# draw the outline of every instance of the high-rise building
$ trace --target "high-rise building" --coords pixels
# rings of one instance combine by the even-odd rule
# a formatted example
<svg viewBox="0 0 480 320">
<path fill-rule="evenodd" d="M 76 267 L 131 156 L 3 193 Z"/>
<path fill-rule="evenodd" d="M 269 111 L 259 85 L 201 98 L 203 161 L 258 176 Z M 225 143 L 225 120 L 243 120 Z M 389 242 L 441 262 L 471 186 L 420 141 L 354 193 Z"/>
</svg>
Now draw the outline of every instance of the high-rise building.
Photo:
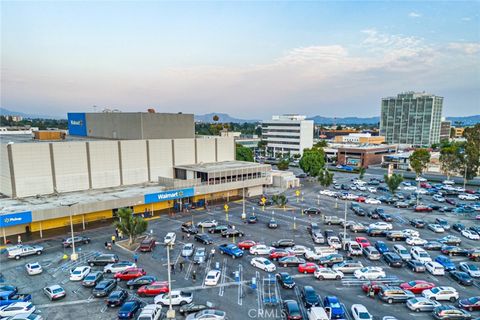
<svg viewBox="0 0 480 320">
<path fill-rule="evenodd" d="M 442 114 L 443 98 L 435 95 L 424 93 L 406 92 L 397 95 L 397 97 L 391 97 L 383 98 L 381 106 L 380 135 L 385 137 L 387 143 L 406 144 L 417 146 L 426 146 L 440 142 L 440 131 Z"/>
<path fill-rule="evenodd" d="M 441 122 L 440 135 L 440 141 L 445 140 L 449 140 L 451 131 L 451 121 L 443 121 Z"/>
<path fill-rule="evenodd" d="M 263 121 L 262 126 L 262 139 L 266 141 L 267 152 L 274 154 L 303 154 L 303 150 L 306 148 L 312 148 L 313 144 L 313 132 L 314 124 L 313 120 L 306 120 L 306 116 L 293 114 L 284 114 L 286 115 L 274 116 L 273 115 L 271 120 Z"/>
</svg>

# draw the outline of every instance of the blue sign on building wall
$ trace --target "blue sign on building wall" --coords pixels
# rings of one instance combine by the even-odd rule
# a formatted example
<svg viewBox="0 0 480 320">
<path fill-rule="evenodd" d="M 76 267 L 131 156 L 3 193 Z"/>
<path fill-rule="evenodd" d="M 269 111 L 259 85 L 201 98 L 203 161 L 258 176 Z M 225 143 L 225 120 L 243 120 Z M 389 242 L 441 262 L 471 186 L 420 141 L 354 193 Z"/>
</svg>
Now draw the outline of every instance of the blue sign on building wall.
<svg viewBox="0 0 480 320">
<path fill-rule="evenodd" d="M 67 114 L 68 122 L 68 127 L 69 133 L 70 135 L 83 136 L 87 136 L 86 116 L 85 113 L 69 113 Z"/>
<path fill-rule="evenodd" d="M 23 212 L 4 214 L 0 214 L 0 227 L 7 227 L 24 224 L 28 224 L 28 223 L 32 222 L 32 212 L 30 211 L 25 211 L 27 212 Z"/>
<path fill-rule="evenodd" d="M 173 190 L 156 193 L 144 195 L 144 203 L 146 204 L 160 202 L 164 201 L 177 199 L 194 196 L 194 188 L 184 188 L 186 189 Z"/>
</svg>

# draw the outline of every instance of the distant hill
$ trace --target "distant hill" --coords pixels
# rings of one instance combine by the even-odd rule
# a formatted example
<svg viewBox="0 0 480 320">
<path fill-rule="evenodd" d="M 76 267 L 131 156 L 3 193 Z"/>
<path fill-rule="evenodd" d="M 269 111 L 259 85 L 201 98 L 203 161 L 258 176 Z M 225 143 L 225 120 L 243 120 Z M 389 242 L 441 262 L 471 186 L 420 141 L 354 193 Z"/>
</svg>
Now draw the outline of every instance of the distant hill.
<svg viewBox="0 0 480 320">
<path fill-rule="evenodd" d="M 317 124 L 327 124 L 348 125 L 348 124 L 352 125 L 367 124 L 372 125 L 379 123 L 380 120 L 379 117 L 369 117 L 365 118 L 353 117 L 346 117 L 342 118 L 340 117 L 336 118 L 317 116 L 319 115 L 311 117 L 310 117 L 306 119 L 312 120 Z"/>
<path fill-rule="evenodd" d="M 262 120 L 246 119 L 240 119 L 232 117 L 229 115 L 225 113 L 208 113 L 210 114 L 199 115 L 195 115 L 194 117 L 196 122 L 214 123 L 213 118 L 216 114 L 219 118 L 219 122 L 222 123 L 245 123 L 245 122 L 249 123 L 258 122 Z"/>
<path fill-rule="evenodd" d="M 460 122 L 462 125 L 467 126 L 474 125 L 478 123 L 480 123 L 480 115 L 471 115 L 473 116 L 457 117 L 446 117 L 446 119 L 452 122 L 452 125 L 455 125 L 455 122 Z"/>
<path fill-rule="evenodd" d="M 32 114 L 9 110 L 2 107 L 0 107 L 0 115 L 3 115 L 20 116 L 24 118 L 37 119 L 66 119 L 66 117 L 61 117 L 49 115 L 46 115 Z"/>
</svg>

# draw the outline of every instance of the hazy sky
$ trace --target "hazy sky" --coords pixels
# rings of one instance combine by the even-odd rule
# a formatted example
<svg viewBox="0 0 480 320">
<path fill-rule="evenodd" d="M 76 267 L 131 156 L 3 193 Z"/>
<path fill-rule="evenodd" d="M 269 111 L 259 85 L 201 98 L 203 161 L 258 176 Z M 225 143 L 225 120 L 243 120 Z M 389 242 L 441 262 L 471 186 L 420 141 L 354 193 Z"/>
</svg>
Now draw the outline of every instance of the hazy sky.
<svg viewBox="0 0 480 320">
<path fill-rule="evenodd" d="M 313 2 L 231 2 L 87 1 L 81 2 L 1 1 L 1 106 L 11 110 L 41 114 L 64 115 L 69 111 L 93 111 L 93 106 L 117 108 L 123 111 L 144 111 L 150 106 L 161 112 L 190 112 L 194 113 L 223 112 L 242 118 L 268 118 L 271 114 L 295 112 L 310 115 L 339 116 L 374 116 L 379 114 L 380 99 L 404 91 L 427 91 L 444 97 L 444 116 L 480 114 L 480 2 L 401 1 L 395 2 L 325 1 Z"/>
</svg>

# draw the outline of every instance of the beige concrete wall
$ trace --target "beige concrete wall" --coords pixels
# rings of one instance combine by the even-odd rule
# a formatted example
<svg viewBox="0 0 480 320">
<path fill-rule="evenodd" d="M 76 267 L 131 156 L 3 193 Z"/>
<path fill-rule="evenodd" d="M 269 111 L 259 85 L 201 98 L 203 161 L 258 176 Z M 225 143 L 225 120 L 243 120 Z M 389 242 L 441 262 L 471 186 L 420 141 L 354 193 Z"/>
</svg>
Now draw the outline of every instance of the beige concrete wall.
<svg viewBox="0 0 480 320">
<path fill-rule="evenodd" d="M 197 138 L 196 141 L 196 151 L 197 163 L 209 163 L 214 162 L 216 161 L 215 140 L 213 139 Z"/>
<path fill-rule="evenodd" d="M 173 144 L 174 142 L 174 166 L 182 165 L 195 164 L 195 139 L 174 139 Z"/>
<path fill-rule="evenodd" d="M 172 143 L 172 139 L 154 139 L 152 140 L 148 140 L 149 146 L 149 154 L 150 176 L 151 181 L 158 181 L 158 176 L 164 177 L 173 178 L 173 162 Z"/>
<path fill-rule="evenodd" d="M 235 160 L 235 148 L 234 139 L 232 138 L 227 137 L 223 137 L 221 138 L 217 138 L 217 160 L 218 162 L 223 161 L 228 161 Z"/>
<path fill-rule="evenodd" d="M 24 197 L 45 194 L 50 194 L 54 192 L 53 185 L 52 170 L 50 158 L 49 143 L 23 143 L 11 145 L 14 167 L 14 171 L 16 186 L 16 191 L 17 197 Z"/>
<path fill-rule="evenodd" d="M 86 144 L 85 142 L 72 142 L 70 143 L 52 143 L 56 186 L 57 192 L 69 192 L 89 189 L 88 166 Z"/>
<path fill-rule="evenodd" d="M 90 154 L 91 171 L 92 189 L 99 188 L 111 187 L 120 185 L 120 171 L 119 164 L 118 141 L 95 141 L 91 142 L 88 142 L 89 146 Z"/>
<path fill-rule="evenodd" d="M 12 189 L 10 172 L 10 168 L 8 158 L 7 144 L 1 144 L 0 147 L 0 193 L 1 193 L 8 196 L 12 196 Z"/>
<path fill-rule="evenodd" d="M 147 157 L 146 140 L 128 140 L 120 142 L 121 148 L 121 160 L 122 166 L 121 166 L 123 181 L 123 185 L 138 184 L 148 181 L 148 172 Z"/>
</svg>

